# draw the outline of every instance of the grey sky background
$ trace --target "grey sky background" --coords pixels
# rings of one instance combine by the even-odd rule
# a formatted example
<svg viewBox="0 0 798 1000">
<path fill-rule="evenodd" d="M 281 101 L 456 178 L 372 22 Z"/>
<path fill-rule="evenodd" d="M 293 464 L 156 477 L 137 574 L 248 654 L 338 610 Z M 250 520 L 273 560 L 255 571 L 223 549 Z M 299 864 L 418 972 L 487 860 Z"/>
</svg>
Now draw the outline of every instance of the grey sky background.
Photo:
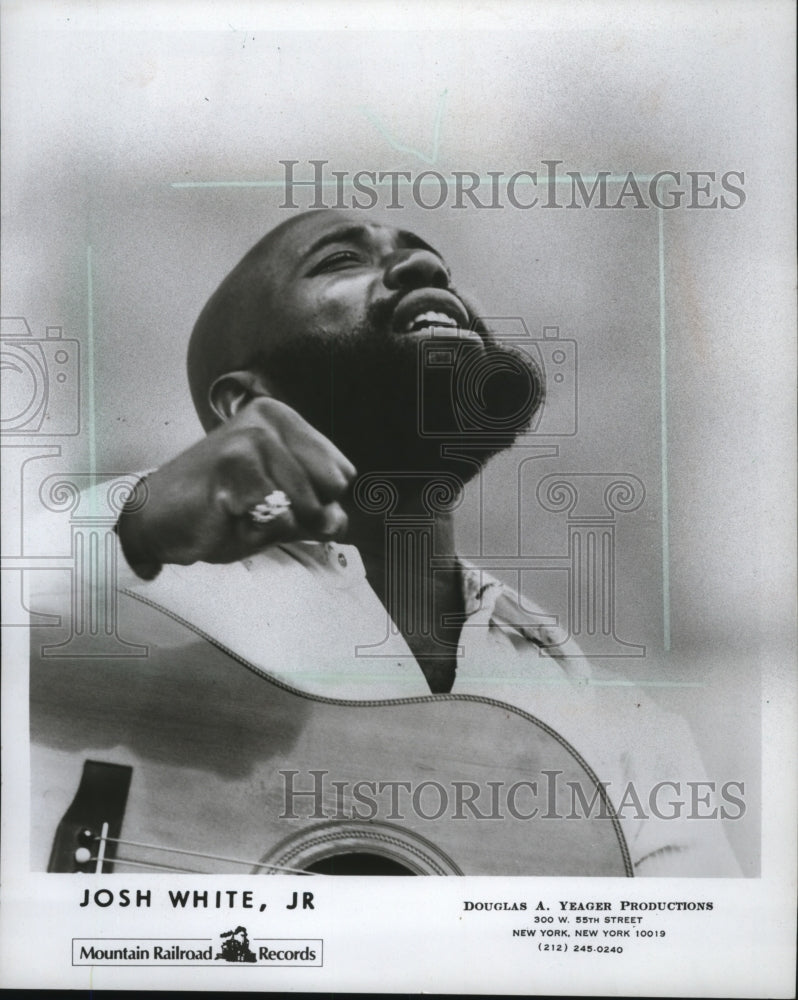
<svg viewBox="0 0 798 1000">
<path fill-rule="evenodd" d="M 553 472 L 626 472 L 645 483 L 645 503 L 617 521 L 617 625 L 620 638 L 647 645 L 647 661 L 617 661 L 626 677 L 702 681 L 704 688 L 651 689 L 692 718 L 709 765 L 755 776 L 758 765 L 758 672 L 764 658 L 776 673 L 792 628 L 794 436 L 793 217 L 788 208 L 794 147 L 790 124 L 792 47 L 785 4 L 694 4 L 611 5 L 611 15 L 587 4 L 581 22 L 562 5 L 529 5 L 527 31 L 501 31 L 495 8 L 471 9 L 460 30 L 424 30 L 363 31 L 358 16 L 341 32 L 284 30 L 272 4 L 246 9 L 223 30 L 180 30 L 180 4 L 166 5 L 176 29 L 158 31 L 126 6 L 7 8 L 4 53 L 3 315 L 24 315 L 37 336 L 54 323 L 81 343 L 84 384 L 94 363 L 96 468 L 109 472 L 154 467 L 199 438 L 184 374 L 185 344 L 197 314 L 221 278 L 264 232 L 287 215 L 279 188 L 177 189 L 174 182 L 281 179 L 280 159 L 326 158 L 331 170 L 429 169 L 437 110 L 442 107 L 434 170 L 541 170 L 542 159 L 562 159 L 564 170 L 651 173 L 661 170 L 744 171 L 747 202 L 737 211 L 683 209 L 664 213 L 671 653 L 663 650 L 663 585 L 659 239 L 657 210 L 379 210 L 363 213 L 419 232 L 445 254 L 460 286 L 474 291 L 489 315 L 523 316 L 534 336 L 550 324 L 579 344 L 579 433 L 560 442 L 560 456 L 528 463 L 521 475 L 521 550 L 528 555 L 567 552 L 566 520 L 538 510 L 533 495 L 538 478 Z M 486 476 L 483 531 L 488 553 L 517 552 L 519 451 L 499 458 Z M 539 602 L 563 614 L 568 596 L 560 573 L 522 580 Z M 83 394 L 84 433 L 63 449 L 76 471 L 89 468 L 88 393 Z M 463 507 L 461 539 L 467 555 L 478 543 L 478 498 L 472 489 Z M 93 359 L 88 349 L 88 252 L 92 262 Z M 709 710 L 718 722 L 709 733 L 699 725 Z"/>
</svg>

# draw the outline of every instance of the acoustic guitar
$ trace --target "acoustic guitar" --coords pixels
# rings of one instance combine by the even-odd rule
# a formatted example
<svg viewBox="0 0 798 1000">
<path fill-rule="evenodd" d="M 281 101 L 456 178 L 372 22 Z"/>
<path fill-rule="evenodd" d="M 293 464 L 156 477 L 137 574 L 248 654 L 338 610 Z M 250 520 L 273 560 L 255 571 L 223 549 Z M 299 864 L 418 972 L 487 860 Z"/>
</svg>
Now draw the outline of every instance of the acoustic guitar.
<svg viewBox="0 0 798 1000">
<path fill-rule="evenodd" d="M 371 701 L 345 701 L 307 695 L 235 656 L 187 624 L 170 618 L 170 642 L 151 642 L 146 658 L 58 657 L 46 629 L 32 629 L 30 695 L 32 814 L 32 869 L 47 871 L 360 874 L 632 875 L 629 854 L 617 817 L 591 768 L 560 735 L 521 709 L 489 698 L 454 694 Z M 165 611 L 127 593 L 143 637 L 163 634 Z"/>
</svg>

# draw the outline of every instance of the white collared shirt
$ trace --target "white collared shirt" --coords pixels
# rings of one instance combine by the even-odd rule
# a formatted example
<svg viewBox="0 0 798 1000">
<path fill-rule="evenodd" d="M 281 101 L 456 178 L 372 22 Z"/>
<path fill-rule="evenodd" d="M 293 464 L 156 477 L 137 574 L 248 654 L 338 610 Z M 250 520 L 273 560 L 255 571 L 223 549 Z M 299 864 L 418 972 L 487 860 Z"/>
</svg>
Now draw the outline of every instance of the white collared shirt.
<svg viewBox="0 0 798 1000">
<path fill-rule="evenodd" d="M 646 806 L 658 783 L 698 781 L 705 775 L 688 726 L 681 717 L 658 708 L 638 686 L 591 664 L 551 617 L 484 572 L 462 563 L 465 613 L 453 693 L 483 696 L 512 704 L 556 730 L 587 760 L 606 788 L 620 816 L 637 876 L 735 876 L 741 873 L 718 820 L 656 817 Z M 316 696 L 364 700 L 430 695 L 421 668 L 368 581 L 357 548 L 335 543 L 302 542 L 272 547 L 242 561 L 225 565 L 166 566 L 154 581 L 145 582 L 124 575 L 119 584 L 166 609 L 251 664 L 299 690 Z M 637 802 L 643 805 L 646 818 L 641 817 Z"/>
</svg>

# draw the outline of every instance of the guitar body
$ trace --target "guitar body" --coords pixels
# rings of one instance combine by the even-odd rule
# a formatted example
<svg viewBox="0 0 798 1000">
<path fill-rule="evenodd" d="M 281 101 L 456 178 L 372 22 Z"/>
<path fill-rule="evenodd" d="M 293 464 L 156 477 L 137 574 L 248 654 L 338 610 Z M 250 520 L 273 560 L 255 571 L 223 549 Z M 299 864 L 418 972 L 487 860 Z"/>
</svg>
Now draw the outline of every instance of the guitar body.
<svg viewBox="0 0 798 1000">
<path fill-rule="evenodd" d="M 556 733 L 513 706 L 475 696 L 442 695 L 374 702 L 335 701 L 303 694 L 243 663 L 180 622 L 130 596 L 120 595 L 148 641 L 149 655 L 139 658 L 70 658 L 40 655 L 47 631 L 31 629 L 31 705 L 32 865 L 33 870 L 95 870 L 96 839 L 105 821 L 112 841 L 103 845 L 104 871 L 264 872 L 318 870 L 371 871 L 369 858 L 407 874 L 627 875 L 632 873 L 621 829 L 587 765 Z M 574 817 L 574 784 L 592 808 L 579 818 Z"/>
</svg>

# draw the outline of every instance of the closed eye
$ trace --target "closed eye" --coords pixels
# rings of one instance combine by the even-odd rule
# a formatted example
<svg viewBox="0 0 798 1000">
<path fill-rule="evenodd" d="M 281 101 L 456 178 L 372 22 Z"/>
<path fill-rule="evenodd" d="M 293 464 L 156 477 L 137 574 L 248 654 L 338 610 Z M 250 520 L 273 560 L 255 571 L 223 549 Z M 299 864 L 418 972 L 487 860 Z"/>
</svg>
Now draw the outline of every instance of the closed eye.
<svg viewBox="0 0 798 1000">
<path fill-rule="evenodd" d="M 310 272 L 311 276 L 333 270 L 336 270 L 363 263 L 363 255 L 357 251 L 352 249 L 337 251 L 324 258 L 321 262 L 314 266 Z"/>
</svg>

